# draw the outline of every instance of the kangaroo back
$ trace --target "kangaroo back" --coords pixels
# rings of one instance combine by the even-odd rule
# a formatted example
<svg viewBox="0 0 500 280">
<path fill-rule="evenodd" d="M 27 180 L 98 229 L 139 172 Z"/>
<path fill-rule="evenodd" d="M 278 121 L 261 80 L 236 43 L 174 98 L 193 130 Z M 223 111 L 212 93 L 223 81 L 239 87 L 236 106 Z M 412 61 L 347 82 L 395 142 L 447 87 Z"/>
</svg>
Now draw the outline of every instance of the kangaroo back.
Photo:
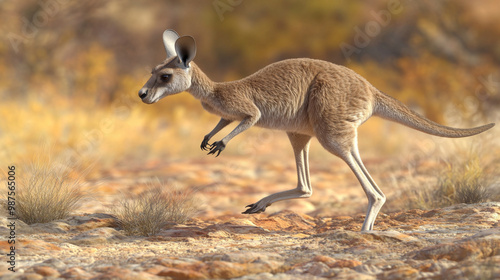
<svg viewBox="0 0 500 280">
<path fill-rule="evenodd" d="M 413 111 L 401 102 L 389 96 L 382 92 L 378 91 L 375 93 L 376 101 L 373 114 L 381 117 L 404 125 L 417 130 L 436 136 L 454 138 L 465 137 L 475 135 L 483 132 L 493 127 L 496 124 L 492 123 L 483 126 L 467 129 L 461 129 L 444 126 L 431 121 L 424 117 Z"/>
</svg>

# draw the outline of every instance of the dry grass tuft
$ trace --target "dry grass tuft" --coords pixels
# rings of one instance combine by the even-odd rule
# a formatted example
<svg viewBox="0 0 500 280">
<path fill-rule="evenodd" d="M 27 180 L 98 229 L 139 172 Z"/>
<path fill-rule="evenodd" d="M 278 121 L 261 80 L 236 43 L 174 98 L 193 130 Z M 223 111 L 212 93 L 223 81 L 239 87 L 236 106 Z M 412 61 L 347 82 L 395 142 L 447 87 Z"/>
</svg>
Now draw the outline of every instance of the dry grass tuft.
<svg viewBox="0 0 500 280">
<path fill-rule="evenodd" d="M 69 166 L 46 159 L 47 160 L 38 160 L 27 166 L 25 171 L 19 178 L 20 182 L 16 196 L 16 212 L 17 218 L 28 224 L 41 223 L 45 223 L 68 217 L 70 213 L 77 209 L 83 199 L 87 197 L 87 194 L 81 190 L 81 181 L 79 176 L 73 174 Z"/>
<path fill-rule="evenodd" d="M 115 208 L 113 212 L 118 219 L 119 223 L 128 235 L 132 235 L 151 236 L 156 234 L 162 229 L 170 225 L 178 223 L 183 223 L 195 215 L 199 209 L 199 205 L 195 202 L 194 193 L 190 191 L 175 191 L 170 189 L 159 181 L 148 183 L 148 189 L 132 199 L 124 199 L 119 202 L 119 207 Z"/>
<path fill-rule="evenodd" d="M 447 170 L 442 173 L 437 179 L 437 186 L 427 186 L 413 191 L 410 195 L 409 203 L 411 208 L 417 208 L 430 209 L 449 206 L 462 203 L 471 204 L 485 202 L 490 198 L 489 192 L 487 187 L 489 184 L 487 177 L 484 173 L 484 169 L 481 166 L 477 157 L 473 157 L 472 159 L 462 164 L 456 165 L 448 164 Z"/>
<path fill-rule="evenodd" d="M 450 143 L 448 139 L 435 138 L 428 141 L 426 145 L 420 145 L 411 150 L 410 156 L 405 162 L 409 170 L 397 169 L 392 177 L 394 188 L 399 190 L 394 194 L 399 198 L 395 200 L 389 197 L 387 206 L 393 211 L 398 211 L 410 209 L 434 209 L 462 203 L 471 204 L 492 201 L 500 201 L 500 179 L 498 171 L 500 145 L 498 141 L 498 131 L 492 130 L 478 136 L 460 139 L 456 139 Z"/>
<path fill-rule="evenodd" d="M 437 190 L 437 196 L 444 198 L 452 204 L 457 204 L 462 203 L 471 204 L 485 202 L 488 198 L 488 192 L 486 188 L 487 181 L 483 169 L 480 165 L 478 159 L 475 158 L 465 164 L 456 168 L 448 164 L 448 168 L 440 179 L 439 186 Z"/>
</svg>

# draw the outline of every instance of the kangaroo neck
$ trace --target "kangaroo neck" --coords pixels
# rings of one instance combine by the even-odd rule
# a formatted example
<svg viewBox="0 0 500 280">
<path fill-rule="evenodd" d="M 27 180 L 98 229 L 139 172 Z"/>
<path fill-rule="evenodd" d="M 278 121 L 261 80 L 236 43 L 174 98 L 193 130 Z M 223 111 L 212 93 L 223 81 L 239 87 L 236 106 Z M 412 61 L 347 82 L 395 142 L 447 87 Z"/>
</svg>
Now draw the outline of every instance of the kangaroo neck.
<svg viewBox="0 0 500 280">
<path fill-rule="evenodd" d="M 211 96 L 212 96 L 215 91 L 216 87 L 216 83 L 211 80 L 194 62 L 191 62 L 191 86 L 187 91 L 196 98 L 201 100 L 205 100 Z"/>
</svg>

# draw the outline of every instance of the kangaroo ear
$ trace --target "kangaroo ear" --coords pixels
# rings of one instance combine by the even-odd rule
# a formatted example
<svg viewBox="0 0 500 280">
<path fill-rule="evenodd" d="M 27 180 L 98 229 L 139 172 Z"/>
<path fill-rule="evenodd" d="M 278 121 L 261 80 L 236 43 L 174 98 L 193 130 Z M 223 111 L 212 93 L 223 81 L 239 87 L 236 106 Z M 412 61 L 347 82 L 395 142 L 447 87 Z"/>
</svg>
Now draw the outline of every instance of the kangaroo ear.
<svg viewBox="0 0 500 280">
<path fill-rule="evenodd" d="M 163 36 L 163 40 L 167 56 L 167 58 L 169 58 L 177 55 L 176 52 L 175 47 L 175 43 L 179 36 L 174 30 L 169 29 L 164 31 Z"/>
<path fill-rule="evenodd" d="M 196 54 L 196 44 L 194 38 L 190 36 L 183 36 L 179 38 L 178 38 L 175 43 L 175 50 L 179 59 L 181 63 L 184 68 L 188 68 L 189 67 L 189 63 L 193 60 Z"/>
</svg>

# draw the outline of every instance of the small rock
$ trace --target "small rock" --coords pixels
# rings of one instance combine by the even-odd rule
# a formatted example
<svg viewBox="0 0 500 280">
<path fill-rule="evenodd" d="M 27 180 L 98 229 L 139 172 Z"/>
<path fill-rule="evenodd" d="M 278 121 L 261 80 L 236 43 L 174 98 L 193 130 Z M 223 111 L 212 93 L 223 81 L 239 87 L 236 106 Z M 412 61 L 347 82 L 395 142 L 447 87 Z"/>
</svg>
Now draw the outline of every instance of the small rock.
<svg viewBox="0 0 500 280">
<path fill-rule="evenodd" d="M 260 274 L 248 275 L 238 278 L 238 280 L 283 280 L 289 280 L 290 278 L 290 276 L 286 274 L 281 274 L 263 273 L 258 273 Z"/>
<path fill-rule="evenodd" d="M 35 233 L 31 226 L 26 224 L 26 223 L 21 220 L 18 219 L 15 221 L 16 225 L 16 234 L 30 234 Z M 0 219 L 0 234 L 5 235 L 9 233 L 10 233 L 10 229 L 6 226 L 10 223 L 6 216 L 1 216 Z M 2 207 L 1 210 L 2 210 L 6 209 Z"/>
<path fill-rule="evenodd" d="M 145 280 L 154 278 L 156 277 L 148 273 L 142 272 L 135 272 L 124 268 L 113 266 L 105 267 L 97 269 L 101 274 L 91 279 L 98 280 L 116 279 L 127 280 Z"/>
<path fill-rule="evenodd" d="M 156 235 L 149 238 L 151 240 L 156 239 L 160 237 L 184 237 L 188 238 L 205 237 L 209 237 L 208 230 L 204 229 L 201 229 L 197 227 L 178 227 L 180 228 L 175 228 L 167 229 L 162 231 Z"/>
<path fill-rule="evenodd" d="M 231 219 L 230 221 L 220 224 L 216 224 L 205 228 L 210 232 L 224 231 L 228 234 L 237 234 L 241 235 L 252 234 L 265 234 L 269 232 L 268 230 L 256 225 L 251 221 L 247 219 Z"/>
<path fill-rule="evenodd" d="M 361 265 L 362 263 L 358 261 L 354 260 L 339 260 L 329 266 L 333 268 L 352 268 Z"/>
<path fill-rule="evenodd" d="M 153 263 L 167 267 L 175 267 L 180 268 L 178 267 L 182 266 L 186 268 L 194 266 L 201 264 L 201 262 L 195 259 L 185 258 L 161 258 L 163 259 L 158 259 Z"/>
<path fill-rule="evenodd" d="M 231 234 L 224 230 L 216 230 L 218 231 L 210 232 L 209 231 L 208 236 L 212 238 L 227 238 L 231 237 Z"/>
<path fill-rule="evenodd" d="M 66 264 L 60 260 L 58 259 L 53 258 L 46 260 L 41 263 L 40 265 L 43 266 L 47 266 L 53 268 L 57 270 L 61 270 L 65 268 L 66 266 Z"/>
<path fill-rule="evenodd" d="M 475 225 L 479 225 L 483 224 L 487 227 L 493 223 L 499 220 L 500 214 L 492 207 L 499 206 L 499 202 L 489 202 L 491 203 L 469 204 L 462 204 L 454 205 L 449 207 L 443 208 L 440 217 L 441 219 L 450 223 L 474 223 Z"/>
<path fill-rule="evenodd" d="M 376 275 L 383 272 L 379 267 L 372 265 L 359 265 L 353 268 L 357 272 L 370 275 Z"/>
<path fill-rule="evenodd" d="M 207 279 L 207 277 L 201 273 L 191 270 L 183 270 L 172 268 L 166 268 L 159 272 L 157 275 L 163 277 L 170 277 L 174 279 L 183 280 L 190 280 Z"/>
<path fill-rule="evenodd" d="M 9 244 L 7 240 L 3 240 L 5 241 L 0 241 L 0 253 L 3 255 L 9 253 L 10 251 L 11 244 Z"/>
<path fill-rule="evenodd" d="M 148 268 L 144 270 L 144 272 L 155 275 L 158 275 L 161 271 L 165 270 L 165 266 L 159 265 L 155 265 L 153 266 Z"/>
<path fill-rule="evenodd" d="M 10 266 L 11 265 L 6 263 L 8 262 L 0 262 L 0 280 L 1 278 L 3 280 L 4 278 L 7 279 L 7 276 L 10 276 L 15 274 L 8 270 L 8 269 Z M 10 279 L 9 277 L 8 279 Z"/>
<path fill-rule="evenodd" d="M 82 225 L 88 223 L 92 223 L 105 220 L 115 220 L 117 219 L 113 216 L 108 214 L 100 213 L 96 213 L 92 214 L 87 214 L 75 216 L 73 216 L 65 220 L 68 224 L 75 226 L 76 226 Z"/>
<path fill-rule="evenodd" d="M 452 243 L 446 243 L 433 246 L 408 254 L 412 258 L 420 260 L 429 259 L 445 259 L 455 261 L 478 259 L 500 254 L 500 235 L 486 235 L 488 236 L 473 239 L 469 238 L 463 239 L 458 242 Z"/>
<path fill-rule="evenodd" d="M 456 262 L 449 261 L 445 260 L 440 260 L 436 261 L 432 261 L 434 262 L 424 271 L 434 272 L 438 272 L 445 271 L 450 268 L 456 266 Z"/>
<path fill-rule="evenodd" d="M 314 227 L 313 218 L 309 216 L 302 214 L 298 214 L 294 212 L 288 210 L 284 210 L 271 215 L 267 218 L 261 218 L 259 219 L 251 216 L 251 220 L 258 226 L 270 231 L 279 231 L 283 230 L 290 231 L 302 231 L 310 229 Z"/>
<path fill-rule="evenodd" d="M 330 268 L 325 264 L 321 262 L 311 262 L 309 268 L 308 266 L 307 273 L 308 273 L 315 276 L 322 277 L 330 276 Z"/>
<path fill-rule="evenodd" d="M 420 240 L 416 238 L 399 232 L 393 231 L 371 231 L 363 233 L 363 237 L 364 237 L 368 240 L 378 240 L 384 242 L 395 242 L 393 241 L 402 242 L 420 242 Z"/>
<path fill-rule="evenodd" d="M 404 262 L 400 260 L 396 259 L 395 259 L 394 259 L 375 258 L 364 262 L 364 264 L 369 265 L 373 265 L 385 271 L 386 270 L 391 270 L 399 267 L 403 267 L 409 265 Z"/>
<path fill-rule="evenodd" d="M 303 263 L 296 266 L 292 269 L 286 272 L 289 275 L 294 275 L 293 280 L 298 276 L 304 276 L 308 279 L 316 279 L 316 277 L 332 277 L 335 273 L 325 263 L 321 262 L 312 261 L 312 262 Z"/>
<path fill-rule="evenodd" d="M 402 222 L 408 222 L 416 220 L 421 220 L 421 216 L 425 215 L 425 211 L 416 209 L 412 209 L 414 210 L 410 210 L 403 213 L 401 213 L 394 217 L 395 220 Z"/>
<path fill-rule="evenodd" d="M 257 252 L 231 252 L 224 254 L 219 254 L 203 256 L 202 259 L 204 261 L 221 261 L 241 263 L 259 262 L 274 261 L 279 261 L 283 260 L 283 256 L 277 253 Z"/>
<path fill-rule="evenodd" d="M 82 269 L 77 267 L 73 267 L 71 268 L 70 268 L 60 275 L 61 278 L 82 279 L 92 278 L 93 275 Z"/>
<path fill-rule="evenodd" d="M 494 235 L 500 235 L 500 227 L 496 227 L 494 228 L 483 230 L 468 238 L 465 239 L 467 240 L 469 239 L 472 240 L 489 236 Z"/>
<path fill-rule="evenodd" d="M 52 221 L 54 222 L 44 223 L 37 223 L 30 225 L 34 232 L 41 233 L 66 233 L 70 230 L 71 226 L 68 224 L 62 221 Z"/>
<path fill-rule="evenodd" d="M 46 242 L 42 240 L 17 239 L 19 240 L 16 240 L 16 245 L 18 244 L 20 245 L 15 247 L 17 248 L 18 246 L 20 254 L 29 255 L 37 255 L 41 252 L 52 251 L 61 251 L 61 248 L 51 243 Z"/>
<path fill-rule="evenodd" d="M 210 278 L 218 278 L 227 279 L 240 277 L 249 274 L 249 270 L 247 266 L 242 264 L 219 261 L 215 261 L 208 264 L 208 271 Z M 260 272 L 266 272 L 264 271 L 257 271 Z"/>
<path fill-rule="evenodd" d="M 339 279 L 358 280 L 373 280 L 377 279 L 375 276 L 364 274 L 351 269 L 345 268 L 335 268 L 331 270 L 335 275 L 334 274 L 335 278 L 333 279 Z M 405 279 L 406 280 L 405 278 L 401 278 L 401 279 Z"/>
<path fill-rule="evenodd" d="M 321 262 L 325 264 L 330 267 L 333 267 L 333 264 L 337 262 L 337 260 L 328 256 L 319 255 L 319 256 L 314 257 L 313 261 L 317 262 Z"/>
<path fill-rule="evenodd" d="M 378 275 L 379 280 L 380 279 L 385 279 L 389 280 L 396 279 L 417 279 L 417 277 L 419 273 L 419 271 L 413 268 L 409 267 L 400 267 L 389 271 L 382 272 L 384 273 Z"/>
<path fill-rule="evenodd" d="M 59 272 L 53 268 L 46 266 L 37 266 L 33 268 L 35 273 L 39 274 L 43 276 L 51 276 L 55 277 L 59 276 Z"/>
<path fill-rule="evenodd" d="M 22 277 L 23 280 L 40 280 L 44 279 L 44 276 L 40 275 L 41 274 L 31 273 L 24 273 Z"/>
<path fill-rule="evenodd" d="M 82 219 L 80 224 L 76 226 L 76 230 L 81 231 L 86 231 L 97 228 L 106 227 L 116 228 L 118 225 L 116 218 L 110 215 L 104 214 L 93 214 L 86 217 L 90 218 L 86 220 Z"/>
<path fill-rule="evenodd" d="M 273 272 L 281 267 L 281 263 L 273 262 L 272 261 L 266 262 L 262 262 L 240 263 L 236 263 L 221 261 L 215 261 L 211 262 L 208 262 L 206 267 L 209 278 L 221 278 L 226 279 L 240 277 L 249 274 L 255 274 L 267 272 Z"/>
<path fill-rule="evenodd" d="M 500 279 L 500 266 L 497 264 L 486 264 L 482 262 L 472 261 L 467 261 L 455 266 L 440 273 L 441 278 L 452 279 Z"/>
<path fill-rule="evenodd" d="M 422 217 L 430 218 L 435 216 L 439 214 L 440 212 L 441 214 L 441 209 L 435 209 L 437 210 L 432 210 L 427 212 L 423 214 L 422 213 Z"/>
<path fill-rule="evenodd" d="M 363 233 L 347 230 L 340 230 L 338 231 L 326 232 L 315 236 L 320 236 L 325 238 L 327 240 L 334 240 L 339 243 L 343 245 L 353 246 L 368 243 L 366 238 L 363 237 Z M 329 243 L 331 242 L 326 242 Z"/>
<path fill-rule="evenodd" d="M 88 245 L 105 244 L 111 241 L 115 241 L 125 239 L 125 236 L 120 233 L 116 230 L 112 228 L 97 228 L 82 233 L 72 238 L 69 242 L 76 245 Z"/>
</svg>

